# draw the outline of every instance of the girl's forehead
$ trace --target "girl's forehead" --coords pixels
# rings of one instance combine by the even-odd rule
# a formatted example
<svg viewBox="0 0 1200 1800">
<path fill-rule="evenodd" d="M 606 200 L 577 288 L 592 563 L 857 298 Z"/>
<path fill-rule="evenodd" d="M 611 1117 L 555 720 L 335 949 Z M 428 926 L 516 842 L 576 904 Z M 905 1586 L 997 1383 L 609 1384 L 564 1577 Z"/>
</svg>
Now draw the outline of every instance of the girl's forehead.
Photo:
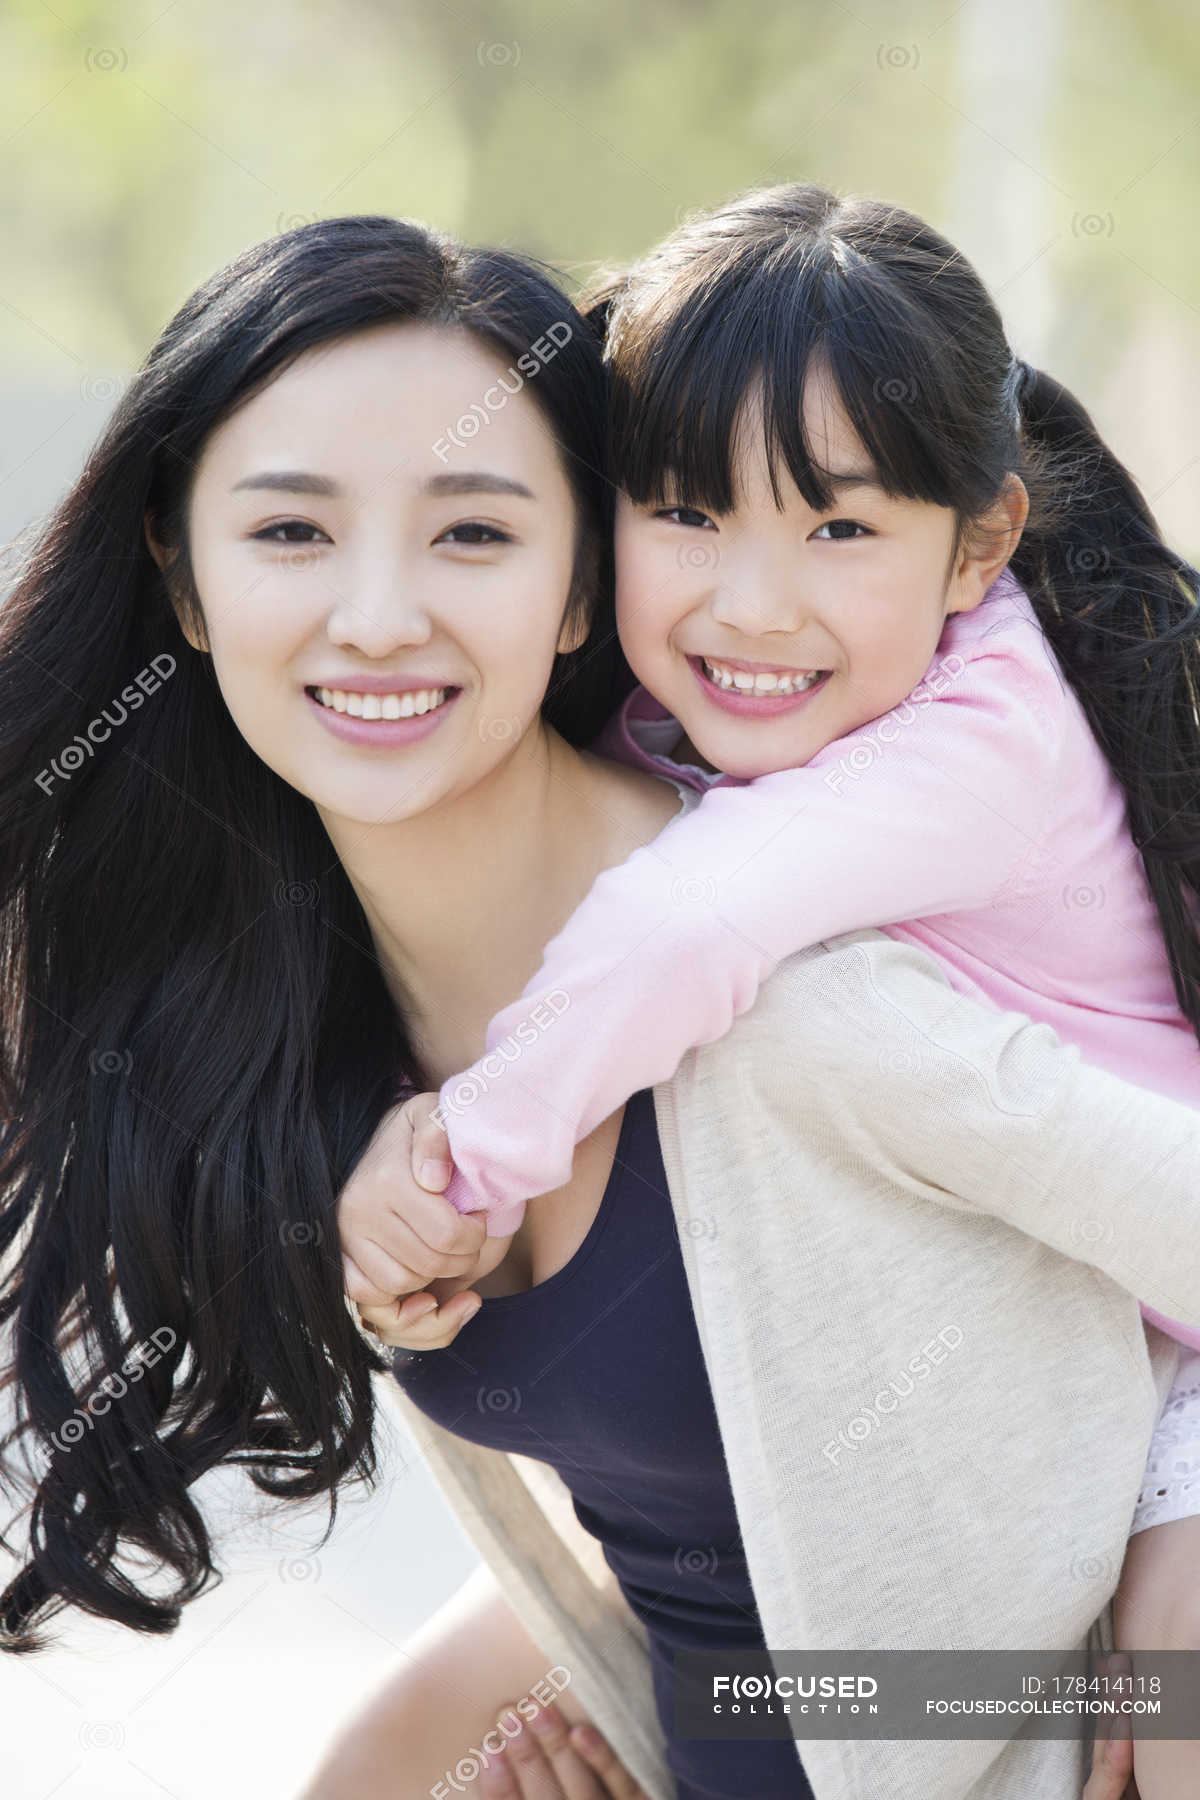
<svg viewBox="0 0 1200 1800">
<path fill-rule="evenodd" d="M 850 475 L 865 480 L 877 478 L 871 458 L 854 428 L 833 379 L 824 368 L 814 367 L 808 374 L 797 413 L 814 471 L 821 477 Z M 792 495 L 796 488 L 776 440 L 767 403 L 764 378 L 759 374 L 749 385 L 735 419 L 731 455 L 732 469 L 739 492 L 771 488 L 771 469 L 773 461 L 777 480 Z"/>
</svg>

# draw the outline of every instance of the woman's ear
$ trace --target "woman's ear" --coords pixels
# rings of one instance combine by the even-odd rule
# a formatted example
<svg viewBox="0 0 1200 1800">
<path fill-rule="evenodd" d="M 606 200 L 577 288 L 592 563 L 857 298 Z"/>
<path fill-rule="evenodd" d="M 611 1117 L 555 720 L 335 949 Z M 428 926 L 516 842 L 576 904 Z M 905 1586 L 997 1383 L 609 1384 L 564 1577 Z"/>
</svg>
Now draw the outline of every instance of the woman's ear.
<svg viewBox="0 0 1200 1800">
<path fill-rule="evenodd" d="M 193 649 L 201 653 L 209 653 L 209 645 L 198 613 L 177 590 L 177 585 L 171 577 L 179 554 L 161 543 L 155 534 L 155 516 L 148 508 L 144 515 L 144 536 L 148 550 L 163 575 L 169 599 L 181 630 L 186 640 Z"/>
<path fill-rule="evenodd" d="M 581 648 L 586 641 L 590 630 L 586 609 L 583 605 L 572 603 L 559 635 L 557 654 L 565 655 Z"/>
<path fill-rule="evenodd" d="M 1009 472 L 997 498 L 986 514 L 971 527 L 969 545 L 960 555 L 952 578 L 950 599 L 946 608 L 946 614 L 973 610 L 1010 560 L 1018 545 L 1030 510 L 1028 491 L 1018 475 Z"/>
</svg>

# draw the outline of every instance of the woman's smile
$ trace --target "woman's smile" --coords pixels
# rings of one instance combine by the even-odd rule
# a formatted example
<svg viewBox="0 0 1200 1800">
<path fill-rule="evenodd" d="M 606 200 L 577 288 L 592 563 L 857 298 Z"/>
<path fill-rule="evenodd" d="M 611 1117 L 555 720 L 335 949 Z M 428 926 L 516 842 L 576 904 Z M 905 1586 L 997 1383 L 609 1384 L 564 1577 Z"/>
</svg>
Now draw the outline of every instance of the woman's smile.
<svg viewBox="0 0 1200 1800">
<path fill-rule="evenodd" d="M 568 622 L 581 517 L 557 440 L 534 396 L 518 390 L 490 423 L 486 445 L 444 467 L 436 448 L 446 420 L 460 418 L 497 377 L 496 349 L 453 327 L 402 322 L 380 324 L 299 358 L 213 430 L 201 456 L 189 499 L 192 570 L 216 677 L 233 721 L 265 764 L 315 804 L 322 816 L 393 828 L 467 794 L 508 766 L 542 707 L 556 656 L 579 646 L 588 624 L 577 607 Z M 329 741 L 371 754 L 342 757 Z"/>
<path fill-rule="evenodd" d="M 307 686 L 303 692 L 325 728 L 349 743 L 385 748 L 401 746 L 431 735 L 462 691 L 459 686 L 415 687 L 397 684 L 384 691 L 366 690 L 362 687 Z"/>
</svg>

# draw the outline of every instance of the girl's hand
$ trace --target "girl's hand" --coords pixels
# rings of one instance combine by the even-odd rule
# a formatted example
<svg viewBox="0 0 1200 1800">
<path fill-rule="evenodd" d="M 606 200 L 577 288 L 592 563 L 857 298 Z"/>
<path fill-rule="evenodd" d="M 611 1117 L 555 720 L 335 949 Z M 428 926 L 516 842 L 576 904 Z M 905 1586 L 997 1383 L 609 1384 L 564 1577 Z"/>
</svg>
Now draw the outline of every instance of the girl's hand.
<svg viewBox="0 0 1200 1800">
<path fill-rule="evenodd" d="M 432 1118 L 439 1097 L 431 1093 L 412 1097 L 385 1115 L 337 1200 L 337 1214 L 347 1297 L 358 1304 L 359 1316 L 386 1344 L 419 1349 L 438 1348 L 451 1341 L 479 1303 L 476 1295 L 450 1302 L 504 1259 L 511 1237 L 487 1237 L 484 1212 L 461 1214 L 441 1194 L 453 1171 L 445 1132 Z M 410 1331 L 421 1312 L 428 1314 L 415 1337 Z"/>
<path fill-rule="evenodd" d="M 648 1800 L 644 1790 L 625 1769 L 600 1733 L 589 1724 L 569 1728 L 553 1703 L 540 1709 L 535 1719 L 526 1722 L 511 1703 L 500 1711 L 510 1731 L 514 1715 L 524 1726 L 517 1737 L 508 1740 L 503 1751 L 479 1775 L 474 1790 L 487 1800 Z"/>
</svg>

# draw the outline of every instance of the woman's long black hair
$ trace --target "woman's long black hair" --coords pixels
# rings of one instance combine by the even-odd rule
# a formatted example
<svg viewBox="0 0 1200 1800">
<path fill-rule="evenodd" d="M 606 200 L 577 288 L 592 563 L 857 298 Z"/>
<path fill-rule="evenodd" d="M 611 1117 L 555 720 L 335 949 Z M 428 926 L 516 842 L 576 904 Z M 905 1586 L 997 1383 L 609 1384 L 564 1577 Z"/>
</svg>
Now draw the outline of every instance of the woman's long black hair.
<svg viewBox="0 0 1200 1800">
<path fill-rule="evenodd" d="M 955 510 L 959 544 L 996 499 L 1009 471 L 1021 476 L 1030 494 L 1030 515 L 1010 566 L 1035 604 L 1040 623 L 1122 788 L 1163 931 L 1181 1009 L 1200 1038 L 1200 943 L 1195 910 L 1200 888 L 1200 618 L 1197 571 L 1165 544 L 1135 480 L 1101 440 L 1084 406 L 1048 374 L 1013 357 L 996 307 L 974 269 L 946 240 L 913 214 L 878 201 L 837 196 L 817 185 L 789 184 L 751 192 L 683 224 L 628 272 L 598 283 L 585 305 L 594 323 L 607 326 L 615 480 L 641 504 L 670 500 L 725 513 L 734 504 L 735 432 L 750 385 L 761 378 L 767 459 L 777 500 L 779 458 L 810 507 L 826 510 L 833 504 L 802 430 L 803 387 L 811 365 L 829 369 L 849 419 L 887 490 Z"/>
<path fill-rule="evenodd" d="M 575 499 L 578 549 L 568 612 L 590 619 L 588 641 L 556 662 L 542 717 L 575 745 L 595 736 L 628 678 L 612 631 L 604 373 L 597 341 L 546 272 L 512 253 L 465 248 L 422 227 L 381 216 L 312 223 L 246 251 L 188 298 L 131 383 L 81 476 L 40 535 L 0 613 L 0 1317 L 16 1423 L 2 1444 L 35 1452 L 19 1482 L 32 1497 L 21 1567 L 0 1596 L 0 1647 L 19 1654 L 45 1646 L 33 1627 L 69 1604 L 148 1634 L 173 1631 L 183 1603 L 221 1579 L 190 1486 L 218 1463 L 243 1463 L 262 1492 L 290 1500 L 329 1496 L 332 1531 L 339 1483 L 375 1477 L 372 1358 L 347 1314 L 334 1201 L 404 1074 L 427 1086 L 376 963 L 366 919 L 312 804 L 255 757 L 231 720 L 207 658 L 189 647 L 142 532 L 148 511 L 186 593 L 190 582 L 185 519 L 191 477 L 206 438 L 233 408 L 310 347 L 384 321 L 432 322 L 469 332 L 515 369 L 541 360 L 529 389 L 556 437 Z M 153 1593 L 121 1559 L 136 1550 L 174 1583 Z M 555 355 L 531 360 L 529 350 L 556 323 Z"/>
</svg>

